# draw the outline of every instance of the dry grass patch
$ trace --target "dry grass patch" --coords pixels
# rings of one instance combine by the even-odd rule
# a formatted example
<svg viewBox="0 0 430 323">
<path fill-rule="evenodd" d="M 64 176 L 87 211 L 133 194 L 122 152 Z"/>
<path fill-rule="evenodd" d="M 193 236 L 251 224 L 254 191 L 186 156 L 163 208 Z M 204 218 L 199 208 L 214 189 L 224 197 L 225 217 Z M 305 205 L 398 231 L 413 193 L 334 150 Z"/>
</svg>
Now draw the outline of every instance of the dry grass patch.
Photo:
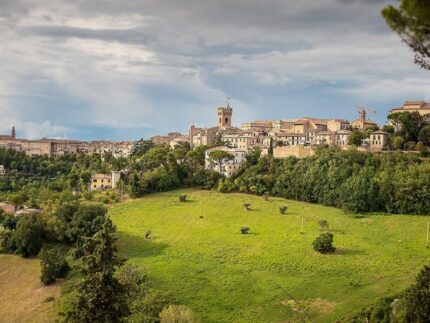
<svg viewBox="0 0 430 323">
<path fill-rule="evenodd" d="M 35 259 L 24 259 L 17 256 L 0 254 L 0 322 L 6 322 L 10 323 L 15 322 L 54 322 L 56 317 L 55 305 L 60 295 L 60 284 L 56 283 L 50 286 L 45 287 L 39 280 L 40 270 L 39 260 Z"/>
</svg>

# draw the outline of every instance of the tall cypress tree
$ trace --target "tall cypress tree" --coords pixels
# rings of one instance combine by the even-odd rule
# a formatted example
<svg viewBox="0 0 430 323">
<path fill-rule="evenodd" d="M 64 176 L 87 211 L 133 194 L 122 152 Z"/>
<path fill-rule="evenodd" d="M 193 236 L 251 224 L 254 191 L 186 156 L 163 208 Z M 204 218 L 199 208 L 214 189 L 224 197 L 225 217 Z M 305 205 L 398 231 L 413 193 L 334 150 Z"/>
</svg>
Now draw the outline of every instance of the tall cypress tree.
<svg viewBox="0 0 430 323">
<path fill-rule="evenodd" d="M 124 264 L 124 259 L 119 258 L 116 254 L 115 239 L 112 235 L 113 230 L 111 221 L 108 219 L 104 224 L 102 229 L 90 238 L 84 238 L 83 250 L 84 254 L 83 259 L 82 279 L 77 285 L 77 295 L 72 305 L 71 310 L 66 313 L 66 322 L 101 322 L 105 323 L 122 322 L 129 313 L 127 302 L 127 292 L 125 288 L 118 280 L 115 276 L 116 270 Z"/>
</svg>

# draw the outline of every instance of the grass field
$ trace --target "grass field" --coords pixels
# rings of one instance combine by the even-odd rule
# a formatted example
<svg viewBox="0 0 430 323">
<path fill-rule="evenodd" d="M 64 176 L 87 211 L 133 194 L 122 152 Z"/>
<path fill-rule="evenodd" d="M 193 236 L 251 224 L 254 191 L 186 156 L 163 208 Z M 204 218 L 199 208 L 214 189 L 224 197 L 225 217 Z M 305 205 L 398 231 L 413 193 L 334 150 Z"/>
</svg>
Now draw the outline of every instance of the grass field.
<svg viewBox="0 0 430 323">
<path fill-rule="evenodd" d="M 413 216 L 394 216 L 374 215 L 359 219 L 345 214 L 338 209 L 272 198 L 268 201 L 261 197 L 238 194 L 222 194 L 215 192 L 195 190 L 185 190 L 152 195 L 139 200 L 134 200 L 117 205 L 110 210 L 110 214 L 119 231 L 120 252 L 134 263 L 145 268 L 154 285 L 172 293 L 178 302 L 190 306 L 203 322 L 291 322 L 302 321 L 309 317 L 314 322 L 331 322 L 373 303 L 380 297 L 397 293 L 412 283 L 416 274 L 429 259 L 430 251 L 426 247 L 426 223 L 430 218 Z M 318 222 L 321 218 L 327 220 L 334 235 L 337 253 L 329 255 L 320 255 L 312 250 L 311 243 L 320 233 Z M 190 202 L 179 203 L 178 195 L 185 192 L 190 197 Z M 284 216 L 279 215 L 278 206 L 288 205 L 288 214 Z M 249 235 L 240 234 L 241 225 L 248 225 L 251 230 Z M 149 227 L 153 232 L 150 240 L 144 240 L 144 234 Z M 251 204 L 252 211 L 245 211 L 242 205 L 247 202 Z M 302 211 L 304 215 L 304 233 L 301 234 Z"/>
<path fill-rule="evenodd" d="M 55 305 L 60 295 L 60 288 L 59 283 L 46 287 L 39 281 L 40 271 L 40 267 L 38 259 L 24 259 L 18 256 L 0 254 L 0 322 L 10 323 L 15 322 L 30 322 L 39 323 L 54 322 L 56 317 Z M 53 301 L 47 302 L 48 297 L 54 297 Z"/>
</svg>

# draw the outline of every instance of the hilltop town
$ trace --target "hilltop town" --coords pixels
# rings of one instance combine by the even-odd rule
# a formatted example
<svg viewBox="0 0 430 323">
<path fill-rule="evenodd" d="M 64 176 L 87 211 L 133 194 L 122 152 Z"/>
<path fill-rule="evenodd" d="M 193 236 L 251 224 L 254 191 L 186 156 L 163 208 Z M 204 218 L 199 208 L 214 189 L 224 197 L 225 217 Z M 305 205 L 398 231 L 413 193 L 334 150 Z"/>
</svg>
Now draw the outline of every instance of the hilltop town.
<svg viewBox="0 0 430 323">
<path fill-rule="evenodd" d="M 389 133 L 381 129 L 382 127 L 368 117 L 368 114 L 376 111 L 357 106 L 358 119 L 351 121 L 336 118 L 326 119 L 311 117 L 304 117 L 297 119 L 269 120 L 259 120 L 247 122 L 238 127 L 233 126 L 233 109 L 228 102 L 226 107 L 217 107 L 217 126 L 206 128 L 202 128 L 191 125 L 187 135 L 176 132 L 172 132 L 166 135 L 159 135 L 149 138 L 155 144 L 163 144 L 172 148 L 181 143 L 188 143 L 191 148 L 206 146 L 206 168 L 213 168 L 227 177 L 234 175 L 239 170 L 249 150 L 259 148 L 263 156 L 268 154 L 271 149 L 275 158 L 285 158 L 291 156 L 301 158 L 314 155 L 316 147 L 338 147 L 343 150 L 351 148 L 351 137 L 354 131 L 365 134 L 357 148 L 362 151 L 368 151 L 377 152 L 390 150 Z M 102 155 L 111 154 L 115 157 L 128 157 L 131 153 L 135 142 L 131 141 L 116 142 L 112 141 L 85 141 L 43 138 L 39 140 L 20 139 L 16 137 L 16 130 L 14 126 L 10 135 L 0 135 L 0 147 L 11 149 L 24 152 L 28 155 L 39 155 L 46 154 L 55 158 L 69 153 L 98 154 Z M 389 114 L 404 112 L 416 112 L 425 117 L 430 115 L 430 103 L 423 101 L 406 101 L 403 106 L 390 110 Z M 231 160 L 225 161 L 226 165 L 218 166 L 211 163 L 209 153 L 215 150 L 222 150 L 236 157 Z M 0 168 L 0 173 L 4 173 L 4 168 Z"/>
</svg>

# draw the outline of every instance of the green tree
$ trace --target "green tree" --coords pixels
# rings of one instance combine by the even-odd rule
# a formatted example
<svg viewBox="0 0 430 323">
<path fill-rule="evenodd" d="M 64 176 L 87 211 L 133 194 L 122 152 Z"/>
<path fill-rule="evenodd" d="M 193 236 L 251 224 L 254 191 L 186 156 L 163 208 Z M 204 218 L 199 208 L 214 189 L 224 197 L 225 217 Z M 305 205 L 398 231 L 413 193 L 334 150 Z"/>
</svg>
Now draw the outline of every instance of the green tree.
<svg viewBox="0 0 430 323">
<path fill-rule="evenodd" d="M 112 225 L 109 220 L 103 224 L 103 228 L 92 237 L 88 238 L 84 238 L 83 249 L 84 253 L 82 274 L 83 278 L 79 281 L 76 287 L 77 295 L 65 317 L 66 322 L 121 322 L 129 314 L 129 310 L 127 300 L 127 290 L 119 281 L 115 274 L 118 269 L 124 264 L 124 260 L 120 258 L 116 254 L 115 239 L 112 235 L 111 230 Z"/>
<path fill-rule="evenodd" d="M 45 249 L 45 246 L 41 251 L 39 256 L 41 265 L 41 275 L 40 279 L 44 285 L 49 285 L 55 282 L 56 278 L 61 278 L 65 277 L 70 267 L 63 254 L 59 247 L 54 247 Z"/>
<path fill-rule="evenodd" d="M 137 141 L 136 141 L 133 146 L 132 148 L 131 155 L 133 157 L 139 157 L 145 154 L 151 149 L 156 146 L 155 145 L 151 140 L 147 140 L 141 139 Z"/>
<path fill-rule="evenodd" d="M 405 141 L 412 141 L 416 142 L 421 128 L 424 123 L 423 117 L 417 112 L 399 112 L 395 113 L 391 113 L 387 117 L 394 126 L 396 130 L 396 134 L 404 137 Z"/>
<path fill-rule="evenodd" d="M 28 216 L 21 216 L 17 224 L 16 230 L 14 234 L 14 238 L 16 246 L 16 252 L 24 257 L 35 256 L 38 254 L 42 247 L 43 241 L 43 237 L 44 229 L 42 224 L 36 215 L 32 215 Z"/>
<path fill-rule="evenodd" d="M 226 162 L 233 160 L 234 160 L 234 155 L 226 151 L 220 150 L 214 150 L 209 153 L 210 162 L 214 165 L 216 165 L 219 167 L 219 171 L 222 172 L 224 171 L 223 166 Z"/>
<path fill-rule="evenodd" d="M 271 157 L 273 156 L 273 137 L 270 138 L 270 139 L 268 151 L 268 156 Z"/>
<path fill-rule="evenodd" d="M 425 266 L 421 271 L 416 278 L 416 284 L 411 287 L 406 291 L 404 299 L 405 303 L 405 307 L 406 313 L 405 322 L 412 322 L 421 323 L 430 322 L 430 267 Z"/>
<path fill-rule="evenodd" d="M 393 148 L 397 150 L 402 150 L 404 147 L 405 141 L 404 137 L 400 136 L 397 136 L 393 138 Z"/>
<path fill-rule="evenodd" d="M 382 14 L 388 24 L 415 53 L 415 62 L 421 66 L 422 68 L 430 70 L 430 2 L 426 0 L 400 0 L 400 6 L 397 8 L 392 5 L 389 5 L 383 9 Z"/>
<path fill-rule="evenodd" d="M 429 146 L 430 144 L 430 125 L 426 125 L 428 126 L 424 126 L 419 132 L 418 137 L 419 141 L 423 143 L 424 145 Z"/>
<path fill-rule="evenodd" d="M 358 130 L 354 130 L 349 138 L 349 142 L 347 142 L 351 145 L 359 147 L 360 145 L 361 147 L 362 141 L 365 138 L 363 132 L 362 132 Z"/>
<path fill-rule="evenodd" d="M 314 250 L 320 253 L 326 253 L 333 252 L 335 251 L 335 247 L 333 245 L 333 234 L 329 233 L 323 233 L 313 241 L 312 245 Z"/>
</svg>

